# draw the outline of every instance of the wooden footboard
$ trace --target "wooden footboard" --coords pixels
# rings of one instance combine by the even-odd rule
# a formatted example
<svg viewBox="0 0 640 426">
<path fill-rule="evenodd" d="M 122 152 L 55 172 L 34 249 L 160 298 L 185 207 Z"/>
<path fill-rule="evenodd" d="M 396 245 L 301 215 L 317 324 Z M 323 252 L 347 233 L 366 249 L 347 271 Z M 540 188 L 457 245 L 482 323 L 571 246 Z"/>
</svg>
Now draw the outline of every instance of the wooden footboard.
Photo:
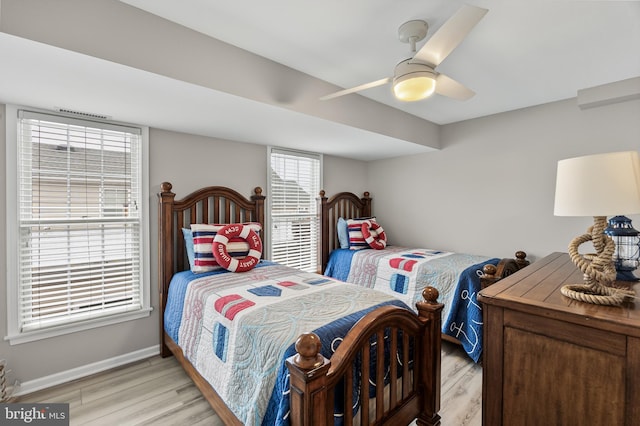
<svg viewBox="0 0 640 426">
<path fill-rule="evenodd" d="M 320 355 L 320 342 L 318 336 L 312 333 L 302 335 L 296 342 L 297 354 L 287 360 L 290 376 L 291 413 L 290 418 L 292 426 L 317 426 L 334 424 L 334 402 L 336 394 L 343 395 L 342 406 L 352 407 L 354 399 L 354 385 L 359 394 L 359 409 L 355 416 L 351 409 L 344 410 L 343 424 L 350 425 L 357 423 L 363 425 L 375 424 L 406 425 L 416 418 L 418 425 L 439 425 L 440 392 L 441 316 L 443 305 L 437 302 L 438 292 L 434 287 L 427 287 L 423 292 L 424 301 L 417 304 L 418 316 L 405 309 L 394 306 L 387 306 L 371 312 L 358 321 L 329 360 Z M 375 386 L 375 395 L 370 398 L 369 381 L 379 384 L 385 382 L 388 386 Z M 370 377 L 371 365 L 375 366 L 374 377 Z M 360 378 L 360 384 L 354 382 L 354 377 Z"/>
<path fill-rule="evenodd" d="M 481 277 L 481 288 L 483 289 L 529 265 L 530 262 L 526 259 L 526 253 L 522 251 L 517 251 L 515 254 L 515 259 L 507 258 L 501 259 L 497 265 L 485 265 L 483 268 L 483 274 Z"/>
</svg>

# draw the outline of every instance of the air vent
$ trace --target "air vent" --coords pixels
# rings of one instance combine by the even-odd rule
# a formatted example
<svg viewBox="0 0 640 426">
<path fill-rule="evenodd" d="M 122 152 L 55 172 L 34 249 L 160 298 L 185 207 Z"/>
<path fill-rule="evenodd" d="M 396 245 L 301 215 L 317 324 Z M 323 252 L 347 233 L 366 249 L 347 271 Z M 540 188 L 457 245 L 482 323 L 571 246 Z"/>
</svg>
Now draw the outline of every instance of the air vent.
<svg viewBox="0 0 640 426">
<path fill-rule="evenodd" d="M 62 108 L 56 108 L 56 110 L 62 113 L 68 114 L 85 118 L 99 119 L 104 120 L 111 120 L 112 117 L 106 115 L 93 113 L 90 113 L 78 111 Z"/>
</svg>

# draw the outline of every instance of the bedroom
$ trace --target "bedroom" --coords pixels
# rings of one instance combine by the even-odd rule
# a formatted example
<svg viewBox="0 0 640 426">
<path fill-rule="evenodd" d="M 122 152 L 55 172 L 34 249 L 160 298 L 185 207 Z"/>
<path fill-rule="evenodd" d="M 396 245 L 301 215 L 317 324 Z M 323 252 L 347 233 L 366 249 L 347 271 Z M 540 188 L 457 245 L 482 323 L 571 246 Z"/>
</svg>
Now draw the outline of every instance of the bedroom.
<svg viewBox="0 0 640 426">
<path fill-rule="evenodd" d="M 512 256 L 514 249 L 525 249 L 533 260 L 555 251 L 566 251 L 567 241 L 590 225 L 588 219 L 554 217 L 552 213 L 556 160 L 577 155 L 608 151 L 637 150 L 640 139 L 640 99 L 585 109 L 577 108 L 575 93 L 566 99 L 471 120 L 437 126 L 425 125 L 423 129 L 442 148 L 433 152 L 396 158 L 365 161 L 329 155 L 324 156 L 324 187 L 329 194 L 342 190 L 357 192 L 372 191 L 377 215 L 385 218 L 385 227 L 393 238 L 404 243 L 498 256 Z M 209 178 L 216 184 L 230 186 L 247 195 L 255 185 L 266 186 L 267 166 L 266 146 L 227 140 L 232 138 L 198 136 L 187 130 L 165 130 L 160 124 L 150 125 L 150 198 L 153 203 L 161 181 L 172 182 L 177 193 L 186 194 L 199 187 Z M 148 318 L 105 328 L 13 346 L 6 341 L 0 343 L 2 357 L 7 359 L 15 376 L 25 384 L 37 384 L 38 379 L 56 380 L 56 375 L 83 372 L 87 366 L 104 366 L 157 352 L 157 313 L 153 312 Z M 14 2 L 3 0 L 1 14 L 3 36 L 18 30 L 6 28 L 29 14 Z M 59 39 L 49 42 L 73 51 L 96 50 L 95 55 L 104 58 L 110 53 L 110 45 L 83 46 L 83 40 Z M 238 165 L 219 161 L 210 172 L 211 160 L 223 154 L 242 159 L 242 175 L 237 175 Z M 406 196 L 416 200 L 416 206 L 406 213 L 396 208 Z M 43 92 L 43 106 L 69 106 Z M 107 10 L 129 8 L 117 2 L 100 2 Z M 168 105 L 161 120 L 169 116 L 182 105 Z M 157 265 L 152 255 L 150 269 L 153 284 Z M 80 2 L 66 2 L 67 7 L 83 11 Z M 23 34 L 24 38 L 54 37 L 50 34 Z M 149 246 L 156 247 L 158 238 L 152 231 Z M 434 201 L 446 205 L 447 209 L 433 209 Z M 190 160 L 177 165 L 174 159 L 183 156 Z M 156 214 L 152 204 L 150 222 L 155 224 Z M 0 322 L 6 334 L 6 317 L 3 313 Z M 153 18 L 147 17 L 146 25 L 158 24 Z M 640 76 L 638 67 L 627 77 Z M 47 363 L 42 362 L 42 353 L 48 354 Z M 152 306 L 157 306 L 156 295 L 152 295 Z M 411 223 L 426 224 L 416 229 Z M 10 93 L 8 86 L 0 95 Z M 209 114 L 202 114 L 201 120 L 205 121 Z M 1 274 L 6 277 L 4 261 Z M 0 251 L 6 259 L 5 246 Z M 5 293 L 4 279 L 0 292 Z"/>
</svg>

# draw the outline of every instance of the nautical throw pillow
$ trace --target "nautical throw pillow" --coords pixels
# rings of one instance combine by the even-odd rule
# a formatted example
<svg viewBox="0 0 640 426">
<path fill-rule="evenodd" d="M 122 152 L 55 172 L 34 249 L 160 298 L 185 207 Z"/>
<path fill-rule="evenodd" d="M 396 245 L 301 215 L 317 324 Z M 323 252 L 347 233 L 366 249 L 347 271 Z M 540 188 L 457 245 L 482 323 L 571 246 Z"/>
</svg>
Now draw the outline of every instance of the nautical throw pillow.
<svg viewBox="0 0 640 426">
<path fill-rule="evenodd" d="M 262 252 L 262 242 L 256 231 L 253 230 L 250 225 L 236 224 L 230 224 L 219 230 L 213 240 L 212 247 L 213 254 L 218 264 L 224 268 L 231 272 L 245 272 L 251 270 L 259 263 Z M 242 257 L 232 257 L 228 251 L 228 247 L 233 239 L 241 239 L 249 245 L 249 250 L 246 256 Z"/>
<path fill-rule="evenodd" d="M 381 250 L 385 248 L 387 243 L 386 233 L 385 232 L 381 225 L 376 222 L 372 221 L 366 221 L 361 225 L 361 229 L 364 239 L 367 243 L 372 249 Z"/>
<path fill-rule="evenodd" d="M 191 272 L 198 273 L 220 269 L 220 266 L 216 260 L 213 253 L 212 248 L 213 241 L 218 232 L 228 224 L 191 224 L 191 230 L 193 235 L 194 251 L 194 265 Z M 236 237 L 232 237 L 227 244 L 227 251 L 230 256 L 235 258 L 248 256 L 250 248 L 248 242 L 242 238 Z M 248 226 L 258 234 L 261 229 L 261 224 L 254 222 L 241 224 Z"/>
<path fill-rule="evenodd" d="M 367 221 L 376 222 L 375 216 L 370 218 L 363 218 L 347 219 L 347 228 L 349 240 L 349 249 L 353 250 L 357 250 L 366 249 L 370 248 L 368 243 L 364 239 L 361 228 L 363 223 Z M 374 237 L 378 235 L 375 233 Z M 371 231 L 374 233 L 376 231 Z"/>
</svg>

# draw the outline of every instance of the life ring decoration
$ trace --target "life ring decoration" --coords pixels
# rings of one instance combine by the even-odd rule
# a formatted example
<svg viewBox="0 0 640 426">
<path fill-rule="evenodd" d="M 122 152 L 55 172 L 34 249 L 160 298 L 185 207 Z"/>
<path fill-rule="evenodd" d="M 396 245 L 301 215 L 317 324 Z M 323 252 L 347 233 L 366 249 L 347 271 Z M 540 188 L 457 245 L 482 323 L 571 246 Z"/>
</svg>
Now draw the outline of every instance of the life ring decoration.
<svg viewBox="0 0 640 426">
<path fill-rule="evenodd" d="M 386 235 L 383 228 L 376 222 L 370 221 L 364 221 L 361 226 L 361 231 L 364 239 L 371 248 L 378 250 L 384 249 L 387 244 L 387 240 Z M 371 230 L 376 231 L 377 236 L 373 237 Z"/>
<path fill-rule="evenodd" d="M 250 226 L 239 224 L 231 224 L 225 226 L 218 231 L 212 242 L 212 252 L 218 264 L 222 267 L 231 272 L 245 272 L 251 270 L 259 263 L 262 252 L 262 243 L 258 234 Z M 230 256 L 227 249 L 227 245 L 230 239 L 236 237 L 241 238 L 249 244 L 249 252 L 245 257 L 237 258 Z"/>
</svg>

